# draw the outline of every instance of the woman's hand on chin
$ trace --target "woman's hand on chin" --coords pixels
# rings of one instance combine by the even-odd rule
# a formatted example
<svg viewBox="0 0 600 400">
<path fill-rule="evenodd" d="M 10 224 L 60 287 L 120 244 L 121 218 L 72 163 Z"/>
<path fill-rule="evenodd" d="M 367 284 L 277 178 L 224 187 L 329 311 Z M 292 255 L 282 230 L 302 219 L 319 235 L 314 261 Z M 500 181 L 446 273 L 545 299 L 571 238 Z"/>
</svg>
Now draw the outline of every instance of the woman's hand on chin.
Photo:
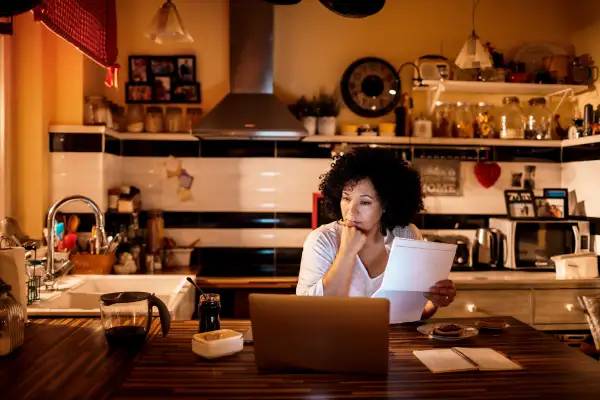
<svg viewBox="0 0 600 400">
<path fill-rule="evenodd" d="M 446 307 L 452 303 L 456 295 L 456 292 L 453 281 L 446 279 L 447 280 L 438 281 L 434 286 L 430 288 L 429 292 L 425 294 L 425 297 L 433 303 L 437 307 Z"/>
</svg>

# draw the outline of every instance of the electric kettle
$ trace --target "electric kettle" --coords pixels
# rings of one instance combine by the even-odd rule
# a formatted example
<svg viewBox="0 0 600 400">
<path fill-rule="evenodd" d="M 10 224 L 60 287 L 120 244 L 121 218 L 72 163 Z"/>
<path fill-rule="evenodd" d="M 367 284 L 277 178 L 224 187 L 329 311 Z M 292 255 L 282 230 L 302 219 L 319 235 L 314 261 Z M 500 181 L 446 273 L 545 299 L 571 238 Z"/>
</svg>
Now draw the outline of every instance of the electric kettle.
<svg viewBox="0 0 600 400">
<path fill-rule="evenodd" d="M 476 229 L 475 239 L 473 243 L 472 252 L 473 268 L 478 269 L 503 268 L 506 261 L 506 237 L 502 232 L 496 229 L 482 228 Z"/>
</svg>

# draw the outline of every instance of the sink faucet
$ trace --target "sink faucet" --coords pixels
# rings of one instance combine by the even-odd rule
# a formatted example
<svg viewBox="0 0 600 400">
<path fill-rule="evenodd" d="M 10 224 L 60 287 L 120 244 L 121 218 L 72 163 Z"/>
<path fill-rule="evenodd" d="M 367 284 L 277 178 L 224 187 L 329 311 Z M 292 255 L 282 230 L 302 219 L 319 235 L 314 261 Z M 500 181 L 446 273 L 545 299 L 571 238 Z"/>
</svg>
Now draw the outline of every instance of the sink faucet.
<svg viewBox="0 0 600 400">
<path fill-rule="evenodd" d="M 49 210 L 47 219 L 48 239 L 47 266 L 47 272 L 50 276 L 52 281 L 68 272 L 72 268 L 65 265 L 71 261 L 66 261 L 58 271 L 63 273 L 56 274 L 54 257 L 55 249 L 55 217 L 59 210 L 65 205 L 71 203 L 80 201 L 88 205 L 92 210 L 95 215 L 96 223 L 96 248 L 99 253 L 103 253 L 107 248 L 106 243 L 107 241 L 104 226 L 104 215 L 95 202 L 89 198 L 81 195 L 74 195 L 62 199 L 55 203 Z"/>
</svg>

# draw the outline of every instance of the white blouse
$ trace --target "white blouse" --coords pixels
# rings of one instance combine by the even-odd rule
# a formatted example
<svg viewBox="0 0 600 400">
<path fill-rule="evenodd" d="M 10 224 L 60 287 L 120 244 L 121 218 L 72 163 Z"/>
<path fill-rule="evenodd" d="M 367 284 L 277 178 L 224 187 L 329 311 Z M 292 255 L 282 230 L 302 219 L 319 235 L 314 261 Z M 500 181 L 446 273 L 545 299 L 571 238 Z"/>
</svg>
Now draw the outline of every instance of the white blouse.
<svg viewBox="0 0 600 400">
<path fill-rule="evenodd" d="M 321 226 L 310 233 L 304 243 L 296 295 L 323 296 L 323 284 L 322 279 L 331 267 L 336 257 L 339 248 L 341 235 L 343 227 L 340 220 Z M 371 297 L 380 286 L 383 278 L 383 273 L 372 279 L 357 254 L 354 266 L 348 296 Z M 417 227 L 411 224 L 405 227 L 397 227 L 387 234 L 384 241 L 386 249 L 389 253 L 394 237 L 422 240 L 421 234 Z"/>
</svg>

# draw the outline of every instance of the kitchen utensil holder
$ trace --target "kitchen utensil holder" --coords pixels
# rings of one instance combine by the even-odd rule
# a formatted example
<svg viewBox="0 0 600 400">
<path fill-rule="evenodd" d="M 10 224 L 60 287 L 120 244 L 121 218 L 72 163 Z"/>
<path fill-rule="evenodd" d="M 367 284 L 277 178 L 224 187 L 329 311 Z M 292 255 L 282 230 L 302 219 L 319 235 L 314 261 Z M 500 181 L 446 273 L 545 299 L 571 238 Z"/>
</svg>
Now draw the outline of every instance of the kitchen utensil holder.
<svg viewBox="0 0 600 400">
<path fill-rule="evenodd" d="M 114 253 L 106 254 L 77 253 L 71 255 L 70 259 L 73 264 L 72 274 L 110 274 L 116 261 Z"/>
</svg>

